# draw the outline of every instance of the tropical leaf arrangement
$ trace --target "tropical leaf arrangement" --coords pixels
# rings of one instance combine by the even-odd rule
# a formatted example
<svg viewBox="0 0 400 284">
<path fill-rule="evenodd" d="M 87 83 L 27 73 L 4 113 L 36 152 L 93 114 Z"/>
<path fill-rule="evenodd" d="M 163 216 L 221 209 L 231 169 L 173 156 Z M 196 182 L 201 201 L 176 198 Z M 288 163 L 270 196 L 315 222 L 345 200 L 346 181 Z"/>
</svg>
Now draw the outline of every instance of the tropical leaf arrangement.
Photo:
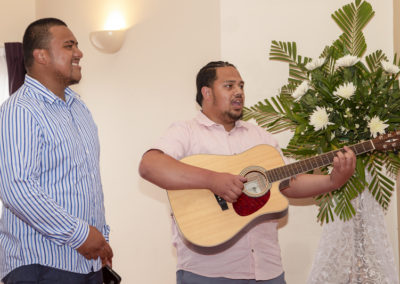
<svg viewBox="0 0 400 284">
<path fill-rule="evenodd" d="M 380 49 L 364 57 L 367 45 L 362 31 L 374 15 L 373 7 L 366 1 L 356 0 L 333 13 L 332 17 L 343 33 L 330 46 L 326 46 L 319 57 L 314 59 L 298 55 L 296 43 L 272 41 L 270 52 L 270 59 L 289 63 L 289 74 L 288 83 L 282 87 L 279 94 L 245 109 L 244 119 L 255 119 L 258 124 L 273 133 L 289 130 L 293 132 L 291 140 L 283 151 L 286 156 L 296 159 L 301 159 L 341 148 L 346 145 L 352 145 L 375 137 L 380 134 L 398 129 L 400 124 L 400 93 L 398 77 L 400 70 L 395 54 L 392 63 Z M 318 220 L 322 223 L 333 221 L 336 215 L 342 220 L 350 220 L 355 214 L 355 209 L 351 201 L 367 188 L 381 206 L 386 210 L 389 206 L 391 197 L 395 187 L 394 179 L 400 169 L 400 157 L 397 153 L 375 151 L 358 156 L 355 175 L 342 187 L 330 193 L 324 194 L 314 198 L 319 206 Z M 326 173 L 331 169 L 327 167 L 320 170 Z"/>
</svg>

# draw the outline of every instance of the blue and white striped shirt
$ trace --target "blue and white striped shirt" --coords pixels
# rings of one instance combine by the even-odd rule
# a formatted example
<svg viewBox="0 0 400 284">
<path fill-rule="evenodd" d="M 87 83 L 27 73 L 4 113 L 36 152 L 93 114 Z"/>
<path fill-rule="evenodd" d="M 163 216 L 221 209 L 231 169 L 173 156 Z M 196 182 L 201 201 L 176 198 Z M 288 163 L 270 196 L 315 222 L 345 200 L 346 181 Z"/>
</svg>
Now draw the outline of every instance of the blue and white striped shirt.
<svg viewBox="0 0 400 284">
<path fill-rule="evenodd" d="M 0 107 L 0 197 L 3 204 L 0 226 L 0 280 L 20 265 L 39 264 L 77 273 L 87 273 L 101 269 L 101 259 L 87 261 L 76 249 L 85 241 L 89 231 L 89 225 L 96 227 L 108 239 L 109 229 L 105 221 L 104 205 L 99 166 L 99 145 L 97 128 L 89 111 L 77 94 L 68 87 L 65 91 L 65 102 L 59 98 L 35 79 L 26 75 L 25 84 Z"/>
</svg>

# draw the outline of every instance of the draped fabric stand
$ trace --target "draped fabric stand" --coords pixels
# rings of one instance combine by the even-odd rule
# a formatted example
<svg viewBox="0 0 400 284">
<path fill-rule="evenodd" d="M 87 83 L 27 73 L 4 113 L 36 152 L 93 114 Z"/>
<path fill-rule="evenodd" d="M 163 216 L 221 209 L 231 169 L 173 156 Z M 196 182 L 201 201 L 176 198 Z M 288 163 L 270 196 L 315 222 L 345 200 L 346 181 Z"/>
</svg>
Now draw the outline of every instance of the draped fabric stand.
<svg viewBox="0 0 400 284">
<path fill-rule="evenodd" d="M 9 42 L 4 44 L 7 63 L 8 74 L 9 80 L 9 95 L 13 94 L 24 82 L 26 70 L 25 72 L 23 53 L 22 43 L 18 42 L 14 42 L 10 43 Z"/>
<path fill-rule="evenodd" d="M 4 47 L 0 47 L 0 104 L 7 99 L 9 95 L 8 78 L 7 64 L 5 54 L 5 49 Z"/>
<path fill-rule="evenodd" d="M 7 69 L 7 64 L 5 54 L 5 49 L 4 47 L 0 47 L 0 106 L 9 96 L 8 80 Z M 1 217 L 2 204 L 0 200 L 0 215 Z"/>
<path fill-rule="evenodd" d="M 323 230 L 320 243 L 312 267 L 307 284 L 340 284 L 344 283 L 371 284 L 399 284 L 398 273 L 395 264 L 393 250 L 389 241 L 386 228 L 383 211 L 381 207 L 374 199 L 367 188 L 361 195 L 352 202 L 356 210 L 356 216 L 349 221 L 344 222 L 339 220 L 325 224 Z"/>
</svg>

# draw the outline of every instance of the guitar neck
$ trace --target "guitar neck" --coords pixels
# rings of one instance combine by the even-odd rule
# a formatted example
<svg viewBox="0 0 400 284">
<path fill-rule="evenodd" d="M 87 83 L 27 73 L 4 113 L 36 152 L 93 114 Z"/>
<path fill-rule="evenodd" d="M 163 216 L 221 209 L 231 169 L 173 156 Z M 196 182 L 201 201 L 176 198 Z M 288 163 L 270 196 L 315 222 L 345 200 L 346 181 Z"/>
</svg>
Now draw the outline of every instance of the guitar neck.
<svg viewBox="0 0 400 284">
<path fill-rule="evenodd" d="M 274 182 L 287 179 L 302 173 L 305 173 L 318 168 L 332 164 L 335 156 L 338 151 L 344 151 L 343 149 L 340 149 L 332 151 L 313 157 L 309 158 L 290 164 L 269 170 L 266 171 L 266 174 L 270 182 Z M 375 149 L 374 145 L 371 140 L 362 142 L 348 147 L 357 155 L 372 151 Z"/>
</svg>

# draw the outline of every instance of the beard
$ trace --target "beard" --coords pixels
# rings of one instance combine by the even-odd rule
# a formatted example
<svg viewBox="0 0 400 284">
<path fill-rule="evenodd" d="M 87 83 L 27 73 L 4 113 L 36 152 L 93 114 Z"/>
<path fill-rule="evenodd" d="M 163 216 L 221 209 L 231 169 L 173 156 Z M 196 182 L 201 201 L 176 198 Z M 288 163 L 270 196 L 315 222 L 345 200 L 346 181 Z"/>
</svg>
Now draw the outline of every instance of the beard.
<svg viewBox="0 0 400 284">
<path fill-rule="evenodd" d="M 69 86 L 71 85 L 78 84 L 79 83 L 81 79 L 81 75 L 75 74 L 74 75 L 72 71 L 69 75 L 70 76 L 64 76 L 66 75 L 60 72 L 56 72 L 56 76 L 57 76 L 59 82 L 65 86 Z"/>
<path fill-rule="evenodd" d="M 231 119 L 232 121 L 236 121 L 242 119 L 243 115 L 243 111 L 242 111 L 238 114 L 231 111 L 229 112 L 225 112 L 225 115 Z"/>
</svg>

